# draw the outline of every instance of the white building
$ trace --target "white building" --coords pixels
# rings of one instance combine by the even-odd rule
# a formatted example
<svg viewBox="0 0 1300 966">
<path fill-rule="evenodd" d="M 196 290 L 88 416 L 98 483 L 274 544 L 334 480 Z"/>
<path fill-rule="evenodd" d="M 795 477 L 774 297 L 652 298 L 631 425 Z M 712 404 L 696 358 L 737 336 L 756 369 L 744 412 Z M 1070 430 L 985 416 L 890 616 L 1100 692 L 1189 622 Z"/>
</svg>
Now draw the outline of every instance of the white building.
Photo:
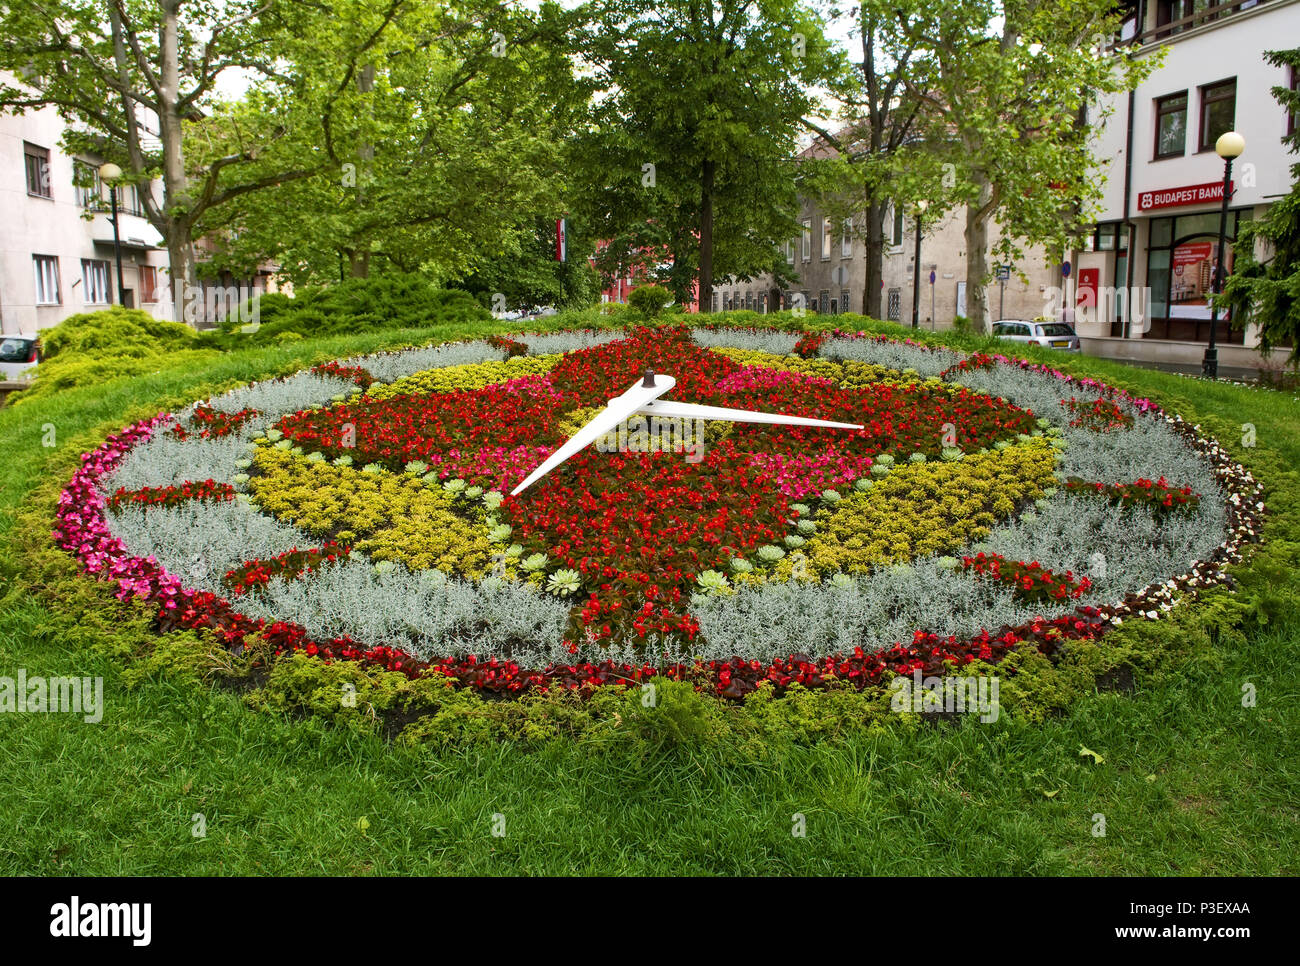
<svg viewBox="0 0 1300 966">
<path fill-rule="evenodd" d="M 1272 87 L 1296 87 L 1297 77 L 1264 61 L 1264 52 L 1300 45 L 1300 0 L 1241 0 L 1214 4 L 1201 0 L 1128 0 L 1130 15 L 1122 40 L 1138 44 L 1142 57 L 1167 48 L 1164 63 L 1129 96 L 1119 96 L 1109 106 L 1113 111 L 1097 132 L 1096 151 L 1109 162 L 1103 214 L 1092 236 L 1074 256 L 1070 297 L 1077 303 L 1076 322 L 1086 352 L 1110 357 L 1189 364 L 1199 363 L 1209 339 L 1211 311 L 1207 301 L 1217 249 L 1224 162 L 1213 150 L 1218 135 L 1233 129 L 1245 137 L 1245 150 L 1234 166 L 1226 236 L 1225 263 L 1231 271 L 1231 245 L 1238 221 L 1257 217 L 1291 189 L 1290 166 L 1297 160 L 1280 141 L 1296 124 L 1271 94 Z M 1256 332 L 1235 330 L 1220 318 L 1216 331 L 1221 366 L 1258 366 Z"/>
<path fill-rule="evenodd" d="M 105 308 L 119 301 L 112 220 L 109 211 L 109 188 L 98 181 L 98 158 L 65 155 L 60 143 L 67 126 L 52 107 L 17 115 L 0 113 L 0 298 L 0 333 L 33 332 L 53 325 L 73 314 Z M 172 318 L 166 251 L 160 248 L 161 236 L 142 215 L 136 188 L 124 185 L 118 192 L 122 269 L 120 283 L 125 304 L 145 309 L 162 318 Z"/>
</svg>

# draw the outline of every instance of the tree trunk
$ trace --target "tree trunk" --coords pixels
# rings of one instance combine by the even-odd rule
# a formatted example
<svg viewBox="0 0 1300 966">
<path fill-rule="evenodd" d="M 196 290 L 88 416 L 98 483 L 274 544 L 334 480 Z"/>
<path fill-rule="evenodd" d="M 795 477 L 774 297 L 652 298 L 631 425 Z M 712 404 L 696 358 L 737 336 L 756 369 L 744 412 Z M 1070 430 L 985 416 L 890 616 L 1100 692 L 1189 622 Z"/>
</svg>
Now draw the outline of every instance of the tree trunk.
<svg viewBox="0 0 1300 966">
<path fill-rule="evenodd" d="M 883 232 L 883 225 L 885 206 L 878 201 L 872 201 L 866 208 L 866 225 L 864 241 L 865 253 L 864 288 L 862 298 L 862 308 L 863 314 L 876 319 L 882 319 L 882 285 L 885 248 Z"/>
<path fill-rule="evenodd" d="M 976 332 L 989 332 L 990 328 L 987 281 L 988 271 L 988 225 L 991 214 L 989 208 L 992 197 L 992 186 L 986 180 L 981 183 L 978 198 L 966 205 L 966 222 L 964 234 L 966 249 L 966 314 Z"/>
<path fill-rule="evenodd" d="M 712 308 L 713 269 L 713 224 L 714 220 L 713 203 L 716 162 L 709 160 L 704 160 L 702 170 L 700 228 L 699 247 L 699 274 L 697 300 L 697 310 L 706 312 L 705 306 Z"/>
<path fill-rule="evenodd" d="M 160 37 L 159 57 L 162 79 L 160 87 L 158 117 L 160 138 L 162 146 L 162 169 L 164 188 L 164 219 L 163 232 L 169 255 L 169 268 L 176 321 L 192 321 L 198 318 L 198 311 L 192 312 L 187 320 L 186 304 L 195 280 L 195 257 L 190 233 L 192 225 L 189 215 L 192 209 L 188 178 L 184 162 L 182 120 L 179 109 L 180 84 L 179 77 L 178 3 L 174 0 L 164 0 L 162 7 L 164 16 Z M 186 213 L 177 218 L 177 212 Z"/>
</svg>

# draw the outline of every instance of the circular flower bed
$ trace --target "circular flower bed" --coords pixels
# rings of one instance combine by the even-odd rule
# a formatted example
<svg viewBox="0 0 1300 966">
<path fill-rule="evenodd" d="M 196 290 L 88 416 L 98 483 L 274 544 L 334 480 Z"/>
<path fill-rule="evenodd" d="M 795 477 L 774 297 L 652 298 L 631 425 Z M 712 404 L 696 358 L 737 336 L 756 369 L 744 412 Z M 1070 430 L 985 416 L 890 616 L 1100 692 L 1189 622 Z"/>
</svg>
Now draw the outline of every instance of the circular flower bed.
<svg viewBox="0 0 1300 966">
<path fill-rule="evenodd" d="M 287 378 L 256 383 L 127 428 L 88 455 L 61 498 L 54 539 L 92 573 L 117 582 L 119 598 L 140 597 L 158 607 L 159 630 L 206 627 L 237 652 L 258 637 L 274 649 L 373 663 L 414 676 L 432 672 L 489 693 L 627 683 L 659 675 L 693 680 L 733 699 L 760 685 L 865 688 L 894 673 L 935 673 L 1028 646 L 1050 655 L 1071 641 L 1094 638 L 1126 619 L 1155 619 L 1188 594 L 1217 581 L 1256 533 L 1260 486 L 1211 441 L 1149 401 L 1041 365 L 856 333 L 791 333 L 723 328 L 642 328 L 624 332 L 566 332 L 448 344 L 330 362 Z M 508 492 L 647 367 L 677 378 L 667 399 L 861 424 L 856 431 L 635 417 L 513 498 Z"/>
</svg>

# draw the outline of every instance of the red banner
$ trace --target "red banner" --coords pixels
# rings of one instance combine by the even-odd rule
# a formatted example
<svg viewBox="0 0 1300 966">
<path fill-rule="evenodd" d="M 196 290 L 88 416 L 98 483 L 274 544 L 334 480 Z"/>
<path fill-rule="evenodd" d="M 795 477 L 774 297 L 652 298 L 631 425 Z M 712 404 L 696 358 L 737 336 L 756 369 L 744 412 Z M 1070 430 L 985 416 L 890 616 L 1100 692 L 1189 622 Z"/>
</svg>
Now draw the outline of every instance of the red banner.
<svg viewBox="0 0 1300 966">
<path fill-rule="evenodd" d="M 1145 211 L 1164 208 L 1223 201 L 1223 183 L 1219 181 L 1209 183 L 1140 192 L 1138 198 L 1138 210 Z M 1229 198 L 1233 191 L 1233 183 L 1229 182 Z"/>
</svg>

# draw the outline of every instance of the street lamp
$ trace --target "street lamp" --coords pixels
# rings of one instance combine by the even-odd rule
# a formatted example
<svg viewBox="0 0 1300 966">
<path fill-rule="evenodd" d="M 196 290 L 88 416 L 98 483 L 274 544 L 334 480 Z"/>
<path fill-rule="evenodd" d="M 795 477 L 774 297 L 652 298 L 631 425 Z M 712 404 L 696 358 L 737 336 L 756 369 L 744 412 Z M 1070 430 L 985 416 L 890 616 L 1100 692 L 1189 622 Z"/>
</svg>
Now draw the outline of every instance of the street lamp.
<svg viewBox="0 0 1300 966">
<path fill-rule="evenodd" d="M 1231 190 L 1231 176 L 1233 161 L 1244 152 L 1245 139 L 1234 130 L 1221 135 L 1216 142 L 1215 151 L 1224 161 L 1224 175 L 1216 260 L 1212 280 L 1212 293 L 1215 297 L 1221 293 L 1224 273 L 1224 254 L 1227 216 Z M 1218 356 L 1216 342 L 1218 311 L 1218 304 L 1212 298 L 1209 342 L 1204 355 L 1202 367 L 1203 375 L 1217 380 L 1218 366 Z"/>
<path fill-rule="evenodd" d="M 98 172 L 101 180 L 109 184 L 117 277 L 118 304 L 124 307 L 125 301 L 118 215 L 118 206 L 116 188 L 116 184 L 121 178 L 123 173 L 121 168 L 112 162 L 106 162 L 99 167 Z"/>
<path fill-rule="evenodd" d="M 929 202 L 923 199 L 916 204 L 916 230 L 914 260 L 914 279 L 912 309 L 912 326 L 915 330 L 919 324 L 920 264 L 922 233 L 922 219 Z"/>
</svg>

